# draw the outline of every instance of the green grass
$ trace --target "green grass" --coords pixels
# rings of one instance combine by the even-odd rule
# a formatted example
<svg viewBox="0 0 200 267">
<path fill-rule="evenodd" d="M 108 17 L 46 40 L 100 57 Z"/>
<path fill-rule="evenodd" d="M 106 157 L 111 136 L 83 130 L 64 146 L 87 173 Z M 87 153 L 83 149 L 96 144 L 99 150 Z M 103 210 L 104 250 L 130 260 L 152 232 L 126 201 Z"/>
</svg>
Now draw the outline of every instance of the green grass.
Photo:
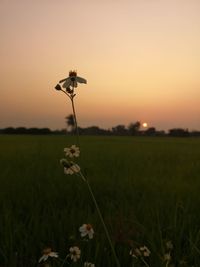
<svg viewBox="0 0 200 267">
<path fill-rule="evenodd" d="M 200 267 L 200 139 L 186 138 L 98 137 L 81 137 L 81 157 L 79 162 L 83 172 L 88 178 L 107 225 L 122 267 L 131 266 L 131 260 L 129 253 L 131 245 L 147 245 L 152 252 L 148 262 L 151 267 L 158 267 L 165 266 L 162 261 L 162 256 L 164 252 L 164 242 L 171 239 L 174 245 L 173 254 L 173 263 L 177 266 Z M 76 244 L 80 245 L 90 261 L 95 263 L 97 267 L 107 267 L 115 266 L 110 250 L 96 211 L 86 186 L 81 179 L 75 176 L 65 176 L 58 161 L 64 156 L 63 148 L 75 143 L 74 137 L 62 136 L 0 136 L 0 159 L 1 165 L 0 186 L 0 266 L 13 267 L 28 267 L 36 266 L 42 250 L 46 246 L 50 246 L 64 258 L 70 246 Z M 81 242 L 78 228 L 84 223 L 91 223 L 95 231 L 95 238 L 90 242 Z M 188 264 L 184 265 L 179 264 L 181 260 L 185 260 Z M 73 266 L 84 266 L 78 263 Z"/>
</svg>

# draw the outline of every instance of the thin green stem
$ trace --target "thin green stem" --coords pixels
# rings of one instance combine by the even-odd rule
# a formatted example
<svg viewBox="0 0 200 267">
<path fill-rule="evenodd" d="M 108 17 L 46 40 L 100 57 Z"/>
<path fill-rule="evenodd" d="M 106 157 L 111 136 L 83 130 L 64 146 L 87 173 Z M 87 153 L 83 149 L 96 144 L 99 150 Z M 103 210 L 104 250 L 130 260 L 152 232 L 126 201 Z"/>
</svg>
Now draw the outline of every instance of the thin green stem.
<svg viewBox="0 0 200 267">
<path fill-rule="evenodd" d="M 72 97 L 70 97 L 72 105 L 72 107 L 74 118 L 75 127 L 77 142 L 77 144 L 80 148 L 79 136 L 79 132 L 78 127 L 76 114 L 74 102 L 74 101 L 73 97 L 74 99 L 73 95 Z"/>
<path fill-rule="evenodd" d="M 150 267 L 148 263 L 141 257 L 142 262 L 144 263 L 146 267 Z"/>
<path fill-rule="evenodd" d="M 74 88 L 71 90 L 73 90 L 72 94 L 68 94 L 68 93 L 61 89 L 62 92 L 70 98 L 72 106 L 74 120 L 75 126 L 76 136 L 77 140 L 77 144 L 80 148 L 79 135 L 78 126 L 76 114 L 74 102 L 74 96 L 75 98 L 74 92 Z"/>
<path fill-rule="evenodd" d="M 59 267 L 63 267 L 66 261 L 69 256 L 69 253 L 64 259 L 61 266 Z"/>
<path fill-rule="evenodd" d="M 118 259 L 113 245 L 107 228 L 106 226 L 100 210 L 97 202 L 94 195 L 91 187 L 88 181 L 80 171 L 81 178 L 86 182 L 86 183 L 92 199 L 96 208 L 98 214 L 104 229 L 106 236 L 111 248 L 116 264 L 117 267 L 120 267 L 120 264 Z"/>
</svg>

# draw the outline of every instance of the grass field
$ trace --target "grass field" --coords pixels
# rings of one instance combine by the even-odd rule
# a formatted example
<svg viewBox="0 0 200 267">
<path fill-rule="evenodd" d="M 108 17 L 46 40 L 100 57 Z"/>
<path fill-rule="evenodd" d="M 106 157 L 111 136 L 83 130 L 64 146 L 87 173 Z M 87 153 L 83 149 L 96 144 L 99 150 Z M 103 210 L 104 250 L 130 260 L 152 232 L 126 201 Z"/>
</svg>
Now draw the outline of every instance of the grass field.
<svg viewBox="0 0 200 267">
<path fill-rule="evenodd" d="M 174 247 L 171 253 L 173 266 L 200 267 L 200 139 L 184 138 L 100 137 L 81 137 L 81 156 L 79 163 L 84 174 L 88 177 L 108 228 L 122 267 L 133 266 L 129 252 L 132 246 L 136 247 L 146 245 L 151 251 L 150 257 L 146 260 L 150 267 L 168 266 L 162 259 L 166 251 L 165 242 L 171 240 Z M 63 174 L 63 169 L 58 160 L 64 157 L 63 148 L 75 143 L 74 138 L 66 136 L 0 136 L 0 161 L 1 165 L 0 186 L 0 266 L 11 267 L 31 267 L 36 266 L 42 250 L 46 246 L 52 247 L 54 251 L 58 251 L 62 259 L 67 254 L 70 246 L 75 245 L 82 246 L 82 259 L 72 266 L 82 266 L 85 260 L 92 262 L 98 267 L 115 267 L 110 249 L 94 206 L 84 182 L 76 176 L 67 176 Z M 83 223 L 91 223 L 95 231 L 95 237 L 91 242 L 81 241 L 78 229 Z M 145 266 L 137 260 L 134 266 Z"/>
</svg>

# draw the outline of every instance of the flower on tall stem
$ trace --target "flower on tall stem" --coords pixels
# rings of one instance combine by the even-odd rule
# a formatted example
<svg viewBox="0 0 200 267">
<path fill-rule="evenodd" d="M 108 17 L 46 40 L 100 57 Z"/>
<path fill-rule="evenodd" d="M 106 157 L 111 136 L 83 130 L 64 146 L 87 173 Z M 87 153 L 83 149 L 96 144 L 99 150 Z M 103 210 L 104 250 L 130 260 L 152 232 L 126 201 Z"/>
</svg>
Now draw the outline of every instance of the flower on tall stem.
<svg viewBox="0 0 200 267">
<path fill-rule="evenodd" d="M 53 252 L 51 248 L 45 248 L 43 251 L 43 255 L 42 256 L 39 260 L 38 262 L 41 263 L 39 262 L 46 261 L 49 257 L 53 257 L 58 258 L 58 253 L 57 252 Z"/>
<path fill-rule="evenodd" d="M 74 69 L 73 71 L 71 70 L 68 77 L 61 80 L 58 82 L 60 83 L 55 86 L 55 89 L 59 91 L 60 90 L 67 94 L 72 100 L 75 95 L 74 92 L 74 88 L 76 88 L 78 87 L 78 83 L 82 83 L 86 84 L 87 82 L 87 80 L 81 77 L 77 76 L 77 73 Z M 62 84 L 62 88 L 61 86 L 60 84 Z M 64 90 L 62 89 L 63 87 L 64 89 Z"/>
<path fill-rule="evenodd" d="M 70 98 L 72 106 L 74 119 L 75 127 L 77 136 L 77 143 L 79 143 L 79 137 L 77 120 L 76 115 L 75 107 L 74 102 L 74 97 L 77 95 L 74 93 L 74 89 L 78 86 L 78 83 L 87 83 L 87 80 L 81 77 L 77 76 L 77 72 L 73 70 L 73 71 L 71 70 L 68 77 L 59 81 L 59 83 L 63 83 L 62 86 L 62 88 L 60 84 L 57 84 L 55 87 L 56 90 L 61 91 L 67 95 Z M 65 89 L 62 89 L 63 88 Z"/>
<path fill-rule="evenodd" d="M 82 83 L 86 84 L 87 82 L 87 80 L 81 77 L 77 76 L 77 71 L 73 70 L 72 72 L 72 69 L 69 73 L 69 77 L 63 79 L 59 81 L 59 83 L 63 83 L 62 87 L 68 89 L 66 88 L 75 87 L 75 89 L 78 85 L 78 83 Z"/>
<path fill-rule="evenodd" d="M 94 203 L 104 230 L 109 243 L 116 263 L 116 267 L 120 267 L 120 264 L 110 237 L 108 230 L 106 226 L 100 210 L 98 204 L 96 200 L 89 182 L 82 173 L 79 166 L 73 162 L 62 158 L 61 163 L 64 167 L 64 171 L 67 175 L 68 174 L 78 173 L 81 178 L 86 184 L 88 188 L 89 192 Z M 63 83 L 61 88 L 60 84 L 57 84 L 55 87 L 56 90 L 60 90 L 64 93 L 70 98 L 72 106 L 73 113 L 76 132 L 77 142 L 78 145 L 79 143 L 79 136 L 78 125 L 76 115 L 74 100 L 75 95 L 77 94 L 74 94 L 74 90 L 78 85 L 78 83 L 85 83 L 86 85 L 87 81 L 85 79 L 78 76 L 76 71 L 70 71 L 69 73 L 69 77 L 59 81 L 59 83 Z M 93 234 L 91 230 L 89 238 L 92 236 L 93 238 Z M 65 90 L 61 89 L 63 87 Z M 70 157 L 71 153 L 70 155 L 66 155 Z"/>
</svg>

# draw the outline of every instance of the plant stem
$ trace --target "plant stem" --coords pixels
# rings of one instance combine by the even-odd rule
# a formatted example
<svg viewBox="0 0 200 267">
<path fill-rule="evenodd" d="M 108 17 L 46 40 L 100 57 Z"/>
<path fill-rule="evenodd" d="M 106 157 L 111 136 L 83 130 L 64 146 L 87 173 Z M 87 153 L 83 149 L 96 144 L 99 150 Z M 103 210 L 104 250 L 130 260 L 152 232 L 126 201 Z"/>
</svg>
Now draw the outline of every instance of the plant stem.
<svg viewBox="0 0 200 267">
<path fill-rule="evenodd" d="M 150 267 L 148 263 L 141 257 L 142 262 L 144 263 L 146 267 Z"/>
<path fill-rule="evenodd" d="M 63 267 L 66 261 L 69 256 L 69 253 L 64 259 L 61 266 L 59 267 Z"/>
<path fill-rule="evenodd" d="M 117 267 L 120 267 L 120 264 L 118 259 L 113 245 L 107 228 L 106 226 L 100 210 L 94 195 L 91 187 L 88 181 L 80 171 L 81 178 L 86 182 L 86 183 L 91 196 L 95 206 L 100 219 L 104 229 L 106 236 L 111 248 L 116 264 Z"/>
<path fill-rule="evenodd" d="M 79 136 L 79 132 L 78 128 L 77 119 L 76 115 L 74 102 L 73 97 L 69 98 L 71 99 L 72 107 L 74 118 L 75 127 L 77 142 L 77 144 L 80 148 Z"/>
<path fill-rule="evenodd" d="M 75 126 L 76 136 L 77 140 L 77 144 L 80 148 L 79 135 L 78 127 L 77 120 L 75 109 L 74 100 L 73 100 L 75 96 L 72 92 L 72 94 L 69 94 L 63 90 L 61 90 L 62 92 L 70 98 L 72 106 L 73 113 Z M 74 86 L 73 88 L 73 93 L 74 91 Z"/>
</svg>

